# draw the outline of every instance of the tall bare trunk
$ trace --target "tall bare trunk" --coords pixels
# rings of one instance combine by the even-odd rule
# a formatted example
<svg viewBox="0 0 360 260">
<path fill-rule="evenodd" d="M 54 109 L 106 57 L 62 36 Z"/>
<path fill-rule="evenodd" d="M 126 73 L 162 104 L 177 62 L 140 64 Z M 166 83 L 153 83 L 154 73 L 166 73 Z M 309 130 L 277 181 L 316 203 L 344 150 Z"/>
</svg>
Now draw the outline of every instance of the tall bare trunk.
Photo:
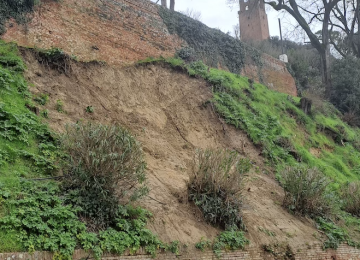
<svg viewBox="0 0 360 260">
<path fill-rule="evenodd" d="M 167 0 L 161 0 L 161 6 L 165 7 L 166 9 L 167 5 Z"/>
<path fill-rule="evenodd" d="M 325 94 L 326 98 L 328 98 L 330 97 L 332 84 L 331 84 L 330 65 L 330 49 L 329 47 L 321 53 L 321 64 L 322 76 L 322 80 L 325 86 Z"/>
<path fill-rule="evenodd" d="M 175 0 L 170 0 L 170 10 L 174 11 L 175 5 Z"/>
</svg>

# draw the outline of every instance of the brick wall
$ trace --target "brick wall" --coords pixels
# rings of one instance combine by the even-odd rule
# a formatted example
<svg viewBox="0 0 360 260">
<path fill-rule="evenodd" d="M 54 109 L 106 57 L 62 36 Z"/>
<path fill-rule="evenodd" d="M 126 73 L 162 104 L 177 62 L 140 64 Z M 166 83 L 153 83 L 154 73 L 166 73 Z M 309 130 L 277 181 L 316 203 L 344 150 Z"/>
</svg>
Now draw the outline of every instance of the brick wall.
<svg viewBox="0 0 360 260">
<path fill-rule="evenodd" d="M 226 260 L 273 260 L 278 259 L 269 253 L 265 253 L 261 248 L 255 247 L 250 247 L 243 251 L 237 251 L 223 252 L 222 256 L 218 258 L 214 255 L 212 251 L 208 251 L 202 252 L 198 250 L 189 252 L 184 251 L 179 255 L 177 256 L 171 253 L 159 253 L 155 259 L 162 260 L 171 260 L 175 259 L 182 260 L 213 260 L 217 259 Z M 360 250 L 348 246 L 344 244 L 340 246 L 337 250 L 323 250 L 320 244 L 309 245 L 305 248 L 297 248 L 293 249 L 295 260 L 360 260 Z M 0 260 L 51 260 L 53 255 L 47 252 L 36 252 L 32 254 L 26 253 L 14 253 L 0 254 Z M 130 256 L 127 252 L 122 256 L 104 255 L 102 259 L 109 260 L 149 260 L 154 259 L 140 251 L 135 255 Z M 85 259 L 90 255 L 82 250 L 76 250 L 73 257 L 74 260 Z"/>
<path fill-rule="evenodd" d="M 62 0 L 57 2 L 53 0 L 43 0 L 41 4 L 32 15 L 32 20 L 28 25 L 19 26 L 13 20 L 8 23 L 6 34 L 1 37 L 7 41 L 16 41 L 20 46 L 46 48 L 57 47 L 62 49 L 67 53 L 74 55 L 80 60 L 84 61 L 95 60 L 101 60 L 113 65 L 125 65 L 149 57 L 168 57 L 173 56 L 176 50 L 187 44 L 178 37 L 170 34 L 158 13 L 158 6 L 148 0 Z M 296 87 L 294 81 L 283 63 L 265 55 L 264 56 L 263 78 L 265 83 L 277 90 L 296 96 Z M 247 76 L 259 80 L 257 76 L 257 68 L 249 62 L 242 73 Z"/>
</svg>

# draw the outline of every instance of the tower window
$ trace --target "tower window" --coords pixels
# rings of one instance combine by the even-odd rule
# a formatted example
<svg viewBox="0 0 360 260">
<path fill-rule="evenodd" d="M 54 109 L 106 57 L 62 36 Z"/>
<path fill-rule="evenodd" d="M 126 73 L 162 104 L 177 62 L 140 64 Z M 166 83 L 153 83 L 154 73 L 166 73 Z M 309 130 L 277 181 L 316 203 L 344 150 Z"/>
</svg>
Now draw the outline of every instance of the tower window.
<svg viewBox="0 0 360 260">
<path fill-rule="evenodd" d="M 249 6 L 246 6 L 245 9 L 246 11 L 249 10 Z"/>
</svg>

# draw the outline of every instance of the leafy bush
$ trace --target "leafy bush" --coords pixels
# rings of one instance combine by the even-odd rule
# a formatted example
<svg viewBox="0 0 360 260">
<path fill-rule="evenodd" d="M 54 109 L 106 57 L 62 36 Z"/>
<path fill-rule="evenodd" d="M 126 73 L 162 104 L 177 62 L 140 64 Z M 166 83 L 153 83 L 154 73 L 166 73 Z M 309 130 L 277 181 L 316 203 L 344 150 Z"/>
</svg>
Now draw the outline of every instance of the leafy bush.
<svg viewBox="0 0 360 260">
<path fill-rule="evenodd" d="M 251 164 L 249 160 L 240 158 L 236 152 L 228 150 L 212 150 L 208 149 L 204 151 L 202 150 L 197 150 L 192 166 L 192 173 L 190 177 L 189 188 L 189 199 L 195 203 L 201 210 L 206 221 L 214 225 L 218 225 L 228 230 L 241 228 L 245 228 L 241 215 L 242 197 L 242 192 L 245 176 L 243 175 L 251 169 Z"/>
<path fill-rule="evenodd" d="M 332 68 L 332 89 L 330 97 L 330 101 L 343 113 L 347 113 L 345 118 L 347 119 L 349 123 L 355 125 L 359 126 L 360 106 L 358 101 L 360 97 L 360 61 L 355 58 L 350 57 L 342 59 L 335 60 Z"/>
<path fill-rule="evenodd" d="M 304 215 L 308 215 L 312 217 L 327 215 L 331 211 L 331 206 L 329 202 L 326 198 L 326 190 L 329 183 L 328 179 L 318 170 L 315 168 L 311 168 L 301 165 L 293 167 L 286 167 L 281 174 L 282 179 L 281 182 L 285 192 L 285 196 L 283 202 L 283 206 L 292 211 Z"/>
<path fill-rule="evenodd" d="M 64 105 L 63 101 L 59 100 L 57 100 L 56 103 L 56 108 L 55 106 L 56 110 L 60 113 L 63 113 L 64 111 Z"/>
<path fill-rule="evenodd" d="M 76 235 L 86 230 L 85 225 L 79 221 L 76 215 L 77 209 L 70 206 L 64 206 L 61 199 L 56 195 L 59 191 L 57 187 L 54 183 L 45 183 L 41 184 L 32 182 L 21 182 L 21 191 L 13 195 L 11 199 L 6 200 L 5 204 L 7 208 L 12 208 L 10 214 L 0 219 L 0 228 L 6 231 L 16 231 L 18 240 L 30 251 L 41 250 L 45 250 L 53 252 L 58 252 L 62 255 L 70 258 L 77 244 L 76 239 Z"/>
<path fill-rule="evenodd" d="M 360 180 L 356 182 L 347 184 L 342 190 L 342 194 L 341 198 L 343 202 L 343 209 L 347 212 L 358 217 L 360 217 Z"/>
<path fill-rule="evenodd" d="M 245 238 L 244 233 L 241 231 L 237 231 L 231 230 L 233 231 L 227 231 L 223 232 L 216 238 L 214 243 L 213 246 L 213 250 L 214 252 L 218 257 L 221 256 L 221 251 L 224 250 L 233 250 L 244 249 L 245 245 L 249 244 L 249 240 Z"/>
<path fill-rule="evenodd" d="M 332 248 L 337 249 L 339 245 L 343 242 L 347 241 L 351 242 L 350 241 L 349 237 L 346 231 L 341 228 L 337 226 L 332 222 L 326 220 L 322 218 L 318 218 L 317 221 L 317 225 L 318 229 L 319 229 L 325 232 L 325 233 L 328 238 L 329 239 L 324 242 L 324 248 Z"/>
<path fill-rule="evenodd" d="M 197 60 L 197 56 L 196 52 L 193 48 L 189 47 L 184 47 L 176 52 L 176 56 L 180 58 L 185 61 L 190 62 L 196 61 Z"/>
<path fill-rule="evenodd" d="M 146 167 L 141 146 L 129 132 L 119 126 L 107 126 L 98 124 L 86 123 L 88 124 L 81 123 L 73 125 L 67 126 L 66 131 L 62 141 L 64 149 L 69 155 L 70 160 L 66 171 L 69 175 L 64 182 L 65 189 L 69 191 L 69 199 L 73 204 L 78 205 L 83 209 L 81 213 L 85 218 L 89 218 L 98 227 L 103 228 L 112 224 L 116 217 L 119 200 L 122 203 L 135 200 L 145 194 L 147 191 L 145 184 L 145 171 Z"/>
</svg>

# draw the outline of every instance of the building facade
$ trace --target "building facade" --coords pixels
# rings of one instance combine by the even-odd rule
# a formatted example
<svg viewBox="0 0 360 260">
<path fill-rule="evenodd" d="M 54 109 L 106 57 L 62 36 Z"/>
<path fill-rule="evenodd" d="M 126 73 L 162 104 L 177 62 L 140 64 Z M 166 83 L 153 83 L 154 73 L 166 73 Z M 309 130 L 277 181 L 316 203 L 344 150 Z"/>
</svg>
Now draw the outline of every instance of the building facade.
<svg viewBox="0 0 360 260">
<path fill-rule="evenodd" d="M 239 0 L 240 2 L 239 20 L 240 26 L 240 37 L 242 41 L 261 41 L 269 38 L 269 29 L 267 15 L 265 9 L 265 4 L 263 0 Z"/>
</svg>

